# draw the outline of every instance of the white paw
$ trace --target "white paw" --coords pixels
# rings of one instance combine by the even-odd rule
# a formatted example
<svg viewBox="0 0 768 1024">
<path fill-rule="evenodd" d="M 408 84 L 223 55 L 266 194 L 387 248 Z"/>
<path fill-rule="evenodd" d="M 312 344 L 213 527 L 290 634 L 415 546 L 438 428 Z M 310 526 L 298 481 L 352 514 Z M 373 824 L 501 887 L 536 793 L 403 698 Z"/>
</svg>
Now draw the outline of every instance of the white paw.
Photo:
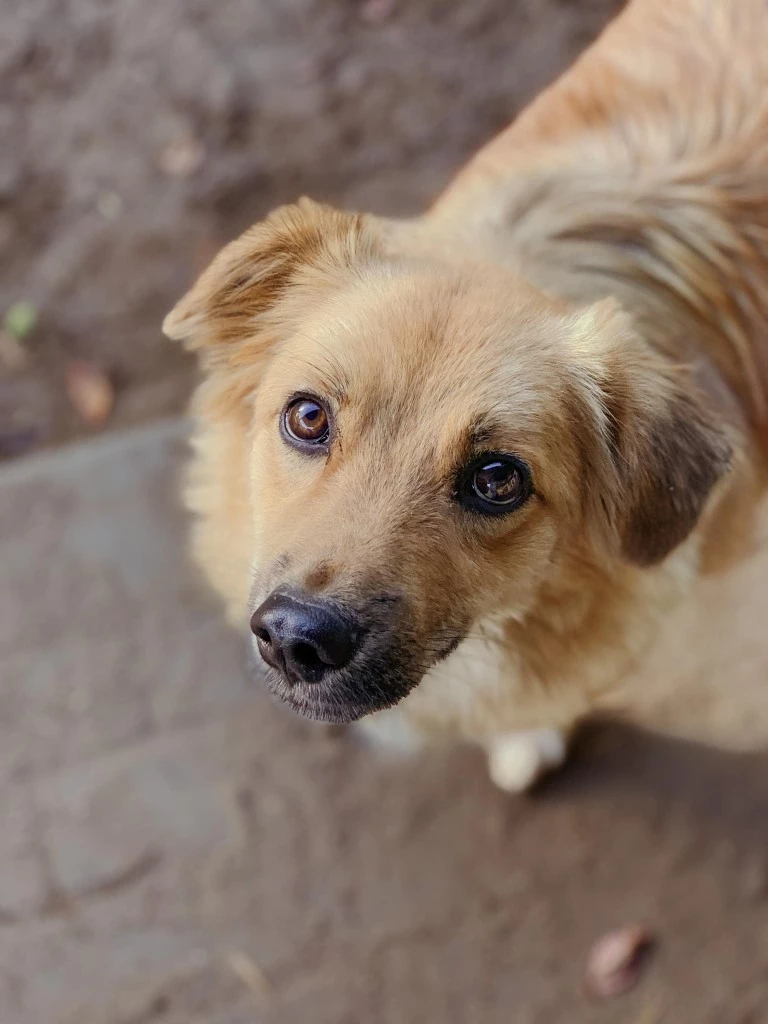
<svg viewBox="0 0 768 1024">
<path fill-rule="evenodd" d="M 539 729 L 506 734 L 495 738 L 486 745 L 489 773 L 494 784 L 506 792 L 521 793 L 529 789 L 546 773 L 558 767 L 564 762 L 567 752 L 566 739 L 560 731 L 553 729 Z"/>
</svg>

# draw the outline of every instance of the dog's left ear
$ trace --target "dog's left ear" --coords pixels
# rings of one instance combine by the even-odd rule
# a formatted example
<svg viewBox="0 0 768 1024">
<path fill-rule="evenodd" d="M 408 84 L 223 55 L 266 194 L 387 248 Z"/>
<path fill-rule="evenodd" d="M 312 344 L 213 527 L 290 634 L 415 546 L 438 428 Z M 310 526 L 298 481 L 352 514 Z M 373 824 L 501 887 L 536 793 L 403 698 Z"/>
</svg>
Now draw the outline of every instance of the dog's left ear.
<svg viewBox="0 0 768 1024">
<path fill-rule="evenodd" d="M 350 265 L 364 253 L 373 249 L 375 236 L 364 216 L 344 213 L 302 198 L 298 203 L 280 208 L 224 248 L 165 319 L 162 330 L 170 339 L 186 341 L 188 348 L 200 350 L 215 360 L 217 350 L 227 349 L 234 343 L 253 340 L 265 327 L 265 316 L 304 274 L 308 287 L 317 286 L 324 272 Z"/>
<path fill-rule="evenodd" d="M 670 364 L 639 337 L 629 317 L 610 299 L 588 310 L 579 324 L 577 348 L 581 393 L 589 409 L 598 448 L 586 456 L 596 478 L 585 483 L 593 488 L 589 503 L 593 515 L 603 520 L 622 556 L 638 565 L 652 565 L 661 561 L 689 536 L 700 518 L 713 487 L 729 469 L 733 450 L 724 429 L 713 422 L 695 388 L 691 374 Z"/>
</svg>

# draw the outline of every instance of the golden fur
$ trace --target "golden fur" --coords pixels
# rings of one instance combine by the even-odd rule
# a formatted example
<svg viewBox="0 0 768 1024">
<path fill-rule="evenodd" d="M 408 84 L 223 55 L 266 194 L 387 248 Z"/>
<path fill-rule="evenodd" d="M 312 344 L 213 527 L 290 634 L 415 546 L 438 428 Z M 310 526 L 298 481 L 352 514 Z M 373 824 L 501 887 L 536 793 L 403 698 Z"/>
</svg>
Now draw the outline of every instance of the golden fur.
<svg viewBox="0 0 768 1024">
<path fill-rule="evenodd" d="M 204 378 L 195 400 L 197 427 L 187 503 L 196 515 L 195 554 L 239 627 L 272 588 L 290 586 L 351 601 L 379 589 L 404 594 L 408 661 L 419 681 L 397 707 L 373 718 L 407 723 L 422 735 L 459 735 L 486 744 L 521 729 L 568 728 L 584 714 L 604 706 L 633 711 L 632 677 L 666 615 L 708 575 L 747 553 L 754 542 L 754 513 L 765 481 L 768 406 L 768 27 L 766 0 L 635 0 L 573 68 L 468 165 L 425 217 L 398 223 L 333 211 L 306 201 L 277 211 L 223 250 L 165 322 L 165 331 L 199 351 Z M 479 450 L 513 451 L 531 466 L 536 493 L 517 512 L 491 521 L 459 511 L 451 494 L 457 467 Z M 326 460 L 307 459 L 284 445 L 276 425 L 291 393 L 322 394 L 336 411 L 340 434 Z M 443 659 L 450 638 L 459 646 Z"/>
</svg>

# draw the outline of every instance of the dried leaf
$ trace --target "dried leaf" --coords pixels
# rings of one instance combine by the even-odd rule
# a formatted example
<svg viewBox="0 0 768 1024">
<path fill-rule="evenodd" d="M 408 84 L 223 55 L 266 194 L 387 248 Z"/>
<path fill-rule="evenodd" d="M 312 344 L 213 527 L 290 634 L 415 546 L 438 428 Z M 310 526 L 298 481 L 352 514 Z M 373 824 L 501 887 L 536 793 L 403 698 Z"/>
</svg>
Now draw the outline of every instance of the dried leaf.
<svg viewBox="0 0 768 1024">
<path fill-rule="evenodd" d="M 588 992 L 597 998 L 606 999 L 620 995 L 629 990 L 638 980 L 640 971 L 652 944 L 652 939 L 648 931 L 641 926 L 633 925 L 608 933 L 596 942 L 590 954 L 585 975 L 585 982 Z"/>
<path fill-rule="evenodd" d="M 82 421 L 93 426 L 102 424 L 108 419 L 114 404 L 114 390 L 106 374 L 96 366 L 82 361 L 77 361 L 68 365 L 66 373 L 66 387 L 69 400 Z"/>
<path fill-rule="evenodd" d="M 254 996 L 261 1000 L 269 998 L 272 993 L 272 985 L 264 970 L 247 954 L 242 951 L 238 950 L 230 953 L 227 958 L 230 969 L 238 977 Z"/>
<path fill-rule="evenodd" d="M 165 146 L 159 157 L 159 165 L 166 174 L 173 177 L 188 177 L 198 170 L 205 157 L 205 150 L 203 144 L 197 139 L 192 136 L 182 136 L 173 140 Z"/>
<path fill-rule="evenodd" d="M 11 335 L 19 342 L 29 336 L 36 325 L 38 317 L 37 311 L 32 303 L 23 300 L 13 304 L 6 312 L 3 323 L 4 330 Z"/>
</svg>

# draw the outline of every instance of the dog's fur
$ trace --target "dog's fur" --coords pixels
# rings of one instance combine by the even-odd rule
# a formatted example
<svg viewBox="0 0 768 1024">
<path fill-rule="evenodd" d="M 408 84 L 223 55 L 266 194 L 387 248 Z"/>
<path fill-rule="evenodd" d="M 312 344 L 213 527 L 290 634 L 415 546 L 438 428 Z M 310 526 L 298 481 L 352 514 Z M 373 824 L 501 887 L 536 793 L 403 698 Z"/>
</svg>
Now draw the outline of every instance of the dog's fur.
<svg viewBox="0 0 768 1024">
<path fill-rule="evenodd" d="M 363 611 L 377 642 L 362 671 L 345 675 L 322 706 L 304 692 L 292 703 L 314 717 L 354 718 L 371 709 L 382 731 L 466 737 L 488 746 L 493 774 L 502 785 L 517 789 L 563 757 L 562 733 L 595 708 L 633 708 L 631 676 L 667 614 L 705 578 L 750 550 L 755 509 L 765 483 L 768 397 L 768 5 L 765 0 L 635 0 L 578 63 L 469 164 L 426 216 L 408 223 L 340 213 L 305 200 L 277 211 L 223 250 L 166 320 L 165 331 L 198 350 L 205 377 L 196 397 L 197 434 L 188 501 L 196 516 L 195 553 L 238 626 L 273 588 L 302 588 Z M 473 453 L 512 451 L 531 467 L 535 493 L 508 517 L 490 519 L 467 511 L 452 500 L 456 477 Z M 339 430 L 327 459 L 310 459 L 288 448 L 277 430 L 282 408 L 297 391 L 320 395 L 335 411 Z"/>
</svg>

